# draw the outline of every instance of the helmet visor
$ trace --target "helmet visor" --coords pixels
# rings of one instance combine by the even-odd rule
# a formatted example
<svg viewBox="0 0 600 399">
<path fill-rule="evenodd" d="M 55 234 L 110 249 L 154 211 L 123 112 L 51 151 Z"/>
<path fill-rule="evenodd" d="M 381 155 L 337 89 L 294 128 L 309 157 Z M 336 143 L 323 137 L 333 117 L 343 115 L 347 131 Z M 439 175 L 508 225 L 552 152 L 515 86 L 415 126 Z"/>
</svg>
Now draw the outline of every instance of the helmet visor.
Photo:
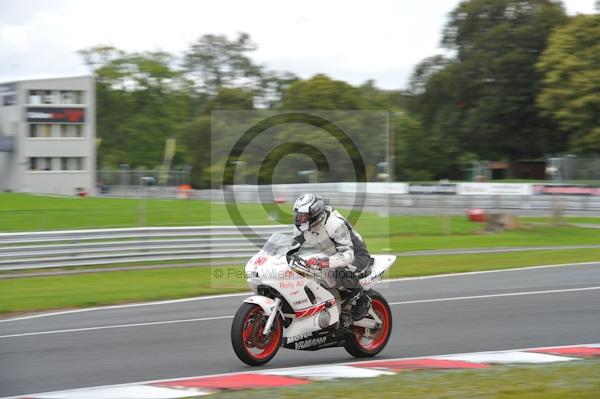
<svg viewBox="0 0 600 399">
<path fill-rule="evenodd" d="M 306 223 L 308 223 L 310 218 L 309 215 L 309 213 L 304 213 L 296 212 L 295 215 L 295 224 L 300 225 Z"/>
</svg>

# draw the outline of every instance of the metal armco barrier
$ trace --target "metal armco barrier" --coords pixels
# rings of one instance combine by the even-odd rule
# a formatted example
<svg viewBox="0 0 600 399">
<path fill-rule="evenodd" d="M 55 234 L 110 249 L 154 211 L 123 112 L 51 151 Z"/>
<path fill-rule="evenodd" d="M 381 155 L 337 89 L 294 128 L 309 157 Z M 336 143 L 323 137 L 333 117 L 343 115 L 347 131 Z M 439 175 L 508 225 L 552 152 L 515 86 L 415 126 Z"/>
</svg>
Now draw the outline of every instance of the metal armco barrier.
<svg viewBox="0 0 600 399">
<path fill-rule="evenodd" d="M 156 261 L 188 260 L 228 258 L 244 258 L 253 255 L 272 233 L 290 233 L 292 227 L 283 225 L 241 227 L 229 226 L 175 227 L 159 227 L 112 229 L 74 230 L 39 232 L 0 233 L 0 270 L 12 270 L 94 265 Z"/>
</svg>

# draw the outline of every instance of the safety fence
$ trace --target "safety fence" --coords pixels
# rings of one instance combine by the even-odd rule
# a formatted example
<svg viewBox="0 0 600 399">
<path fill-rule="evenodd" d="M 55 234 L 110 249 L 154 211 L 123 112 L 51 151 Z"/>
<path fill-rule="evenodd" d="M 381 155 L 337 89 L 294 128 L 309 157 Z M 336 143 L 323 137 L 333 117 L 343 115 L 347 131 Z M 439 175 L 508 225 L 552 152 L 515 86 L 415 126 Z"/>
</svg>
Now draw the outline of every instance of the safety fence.
<svg viewBox="0 0 600 399">
<path fill-rule="evenodd" d="M 353 183 L 330 183 L 328 184 L 307 184 L 260 186 L 240 185 L 224 190 L 194 190 L 190 198 L 217 202 L 280 203 L 284 202 L 291 203 L 303 193 L 311 192 L 320 194 L 337 207 L 350 207 L 387 209 L 396 213 L 404 209 L 409 211 L 416 208 L 437 210 L 452 209 L 463 211 L 474 207 L 495 210 L 549 211 L 559 208 L 568 211 L 600 211 L 600 188 L 591 187 L 575 189 L 571 186 L 504 184 L 468 183 L 433 185 L 410 185 L 403 183 L 357 185 Z"/>
<path fill-rule="evenodd" d="M 162 261 L 215 259 L 245 258 L 253 255 L 272 233 L 289 233 L 292 227 L 283 225 L 267 225 L 242 227 L 230 226 L 162 227 L 52 231 L 44 232 L 0 233 L 0 270 L 11 270 L 128 263 Z"/>
<path fill-rule="evenodd" d="M 192 190 L 183 194 L 175 188 L 152 187 L 143 196 L 163 198 L 188 198 L 220 202 L 240 202 L 268 204 L 275 202 L 292 202 L 300 195 L 307 192 L 319 193 L 334 205 L 340 207 L 383 207 L 397 211 L 413 208 L 428 208 L 432 209 L 447 208 L 461 210 L 476 207 L 487 209 L 550 210 L 560 207 L 565 210 L 582 211 L 600 211 L 600 186 L 557 184 L 500 183 L 435 183 L 419 184 L 395 182 L 395 183 L 321 183 L 258 185 L 237 185 L 221 189 Z M 140 197 L 139 192 L 122 190 L 112 192 L 116 196 Z"/>
</svg>

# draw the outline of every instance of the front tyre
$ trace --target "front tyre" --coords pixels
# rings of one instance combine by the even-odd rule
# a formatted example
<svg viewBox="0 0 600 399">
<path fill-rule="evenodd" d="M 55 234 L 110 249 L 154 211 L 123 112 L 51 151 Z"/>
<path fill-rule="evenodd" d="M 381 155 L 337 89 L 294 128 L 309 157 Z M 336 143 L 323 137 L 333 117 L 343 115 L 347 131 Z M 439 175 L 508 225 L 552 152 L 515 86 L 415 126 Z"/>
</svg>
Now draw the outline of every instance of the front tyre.
<svg viewBox="0 0 600 399">
<path fill-rule="evenodd" d="M 376 330 L 372 330 L 357 326 L 352 326 L 353 332 L 346 334 L 344 347 L 348 353 L 356 357 L 369 357 L 374 356 L 383 350 L 387 343 L 391 334 L 392 328 L 392 314 L 389 306 L 386 300 L 381 294 L 372 290 L 367 293 L 372 300 L 372 308 L 374 312 L 382 322 L 381 327 Z"/>
<path fill-rule="evenodd" d="M 257 305 L 248 303 L 243 303 L 235 315 L 231 328 L 231 338 L 233 349 L 240 360 L 248 365 L 257 366 L 265 364 L 275 356 L 281 344 L 283 326 L 279 314 L 275 319 L 269 335 L 263 335 L 263 331 L 268 318 L 261 307 Z"/>
</svg>

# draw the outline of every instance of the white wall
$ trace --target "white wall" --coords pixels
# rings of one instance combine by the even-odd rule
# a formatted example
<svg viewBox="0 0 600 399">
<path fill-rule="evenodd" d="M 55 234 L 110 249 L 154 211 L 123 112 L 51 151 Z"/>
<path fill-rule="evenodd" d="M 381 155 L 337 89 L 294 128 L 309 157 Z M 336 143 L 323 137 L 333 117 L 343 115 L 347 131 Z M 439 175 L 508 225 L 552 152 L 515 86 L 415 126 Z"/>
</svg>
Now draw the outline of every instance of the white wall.
<svg viewBox="0 0 600 399">
<path fill-rule="evenodd" d="M 92 185 L 89 171 L 27 171 L 24 176 L 22 186 L 20 191 L 28 192 L 67 195 L 75 195 L 78 187 L 82 187 L 86 192 Z"/>
<path fill-rule="evenodd" d="M 7 131 L 16 136 L 16 151 L 12 153 L 0 153 L 0 189 L 36 193 L 74 195 L 78 187 L 91 194 L 95 193 L 96 181 L 96 155 L 95 142 L 96 138 L 95 127 L 96 122 L 95 107 L 95 85 L 93 77 L 86 76 L 80 77 L 23 81 L 17 82 L 17 105 L 9 107 L 0 106 L 0 131 L 7 135 Z M 83 126 L 83 138 L 67 137 L 29 138 L 29 126 L 25 118 L 25 110 L 29 106 L 78 108 L 73 104 L 27 104 L 29 90 L 78 90 L 84 92 L 85 120 Z M 84 171 L 64 171 L 60 170 L 44 171 L 29 171 L 29 157 L 84 157 Z"/>
</svg>

